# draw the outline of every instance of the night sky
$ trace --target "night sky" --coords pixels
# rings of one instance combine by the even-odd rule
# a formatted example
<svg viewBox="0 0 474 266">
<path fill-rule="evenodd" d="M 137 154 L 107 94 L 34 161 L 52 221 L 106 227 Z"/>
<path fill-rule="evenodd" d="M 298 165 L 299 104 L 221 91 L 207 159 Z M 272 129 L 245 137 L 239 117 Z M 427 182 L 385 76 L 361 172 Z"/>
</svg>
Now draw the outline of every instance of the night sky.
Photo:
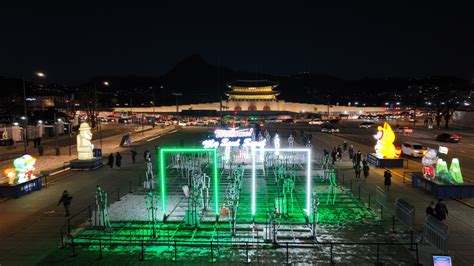
<svg viewBox="0 0 474 266">
<path fill-rule="evenodd" d="M 222 1 L 220 6 L 179 3 L 137 7 L 112 5 L 94 6 L 49 5 L 43 1 L 36 6 L 4 7 L 0 8 L 0 23 L 2 31 L 0 46 L 0 75 L 11 77 L 23 75 L 27 78 L 34 71 L 41 70 L 47 72 L 51 81 L 74 83 L 85 81 L 95 75 L 162 75 L 182 59 L 192 54 L 200 54 L 210 63 L 226 66 L 236 69 L 281 74 L 289 74 L 304 71 L 333 75 L 348 79 L 370 77 L 433 75 L 453 75 L 470 79 L 474 77 L 474 19 L 472 5 L 455 4 L 444 1 L 441 6 L 434 3 L 403 5 L 399 2 L 389 5 L 381 1 L 374 5 L 355 3 L 350 6 L 316 6 L 303 1 L 287 1 L 293 4 L 281 5 L 269 1 L 266 5 L 237 5 L 237 1 Z"/>
</svg>

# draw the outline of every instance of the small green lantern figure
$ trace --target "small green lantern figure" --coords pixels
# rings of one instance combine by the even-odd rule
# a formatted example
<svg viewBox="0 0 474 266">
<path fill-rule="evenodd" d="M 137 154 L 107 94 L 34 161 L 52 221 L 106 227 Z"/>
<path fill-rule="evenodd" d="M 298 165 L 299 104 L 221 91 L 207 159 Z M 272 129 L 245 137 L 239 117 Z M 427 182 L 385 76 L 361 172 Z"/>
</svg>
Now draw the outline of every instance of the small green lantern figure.
<svg viewBox="0 0 474 266">
<path fill-rule="evenodd" d="M 330 173 L 329 180 L 329 184 L 327 194 L 327 199 L 326 203 L 328 206 L 331 201 L 331 205 L 334 205 L 337 193 L 334 192 L 334 190 L 337 186 L 335 173 L 334 168 L 332 168 Z M 333 195 L 332 202 L 331 199 L 331 195 Z"/>
</svg>

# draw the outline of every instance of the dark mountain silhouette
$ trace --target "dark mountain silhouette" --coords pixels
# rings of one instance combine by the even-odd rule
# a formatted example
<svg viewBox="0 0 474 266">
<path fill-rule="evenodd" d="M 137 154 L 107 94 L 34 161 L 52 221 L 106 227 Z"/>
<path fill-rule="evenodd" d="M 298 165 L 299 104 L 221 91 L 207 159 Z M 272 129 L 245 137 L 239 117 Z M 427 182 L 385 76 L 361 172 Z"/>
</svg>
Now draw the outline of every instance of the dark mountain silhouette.
<svg viewBox="0 0 474 266">
<path fill-rule="evenodd" d="M 305 72 L 289 75 L 274 75 L 265 73 L 237 70 L 228 67 L 215 65 L 206 62 L 200 55 L 195 54 L 185 58 L 161 76 L 99 76 L 92 78 L 89 82 L 76 87 L 62 87 L 63 93 L 74 94 L 74 98 L 87 105 L 95 98 L 96 93 L 94 88 L 97 87 L 97 93 L 99 105 L 104 107 L 121 106 L 152 106 L 154 100 L 155 106 L 166 105 L 174 105 L 176 99 L 172 92 L 180 92 L 179 102 L 183 104 L 188 103 L 200 103 L 213 102 L 227 99 L 224 93 L 228 90 L 226 83 L 238 80 L 268 80 L 278 82 L 276 90 L 280 91 L 279 100 L 306 103 L 338 104 L 345 105 L 349 102 L 357 102 L 368 105 L 382 105 L 387 101 L 392 102 L 401 101 L 405 104 L 412 102 L 423 103 L 422 94 L 426 95 L 430 94 L 430 89 L 437 86 L 449 88 L 456 83 L 456 87 L 465 86 L 472 86 L 469 81 L 453 77 L 436 76 L 413 78 L 402 77 L 394 78 L 365 78 L 357 80 L 345 80 L 329 75 Z M 13 91 L 17 97 L 21 98 L 21 92 L 18 79 L 10 79 L 0 78 L 0 88 L 7 92 Z M 60 88 L 48 86 L 47 94 Z M 28 95 L 35 94 L 40 95 L 40 91 L 28 91 Z M 102 82 L 108 80 L 111 86 L 104 86 Z M 9 101 L 8 92 L 3 98 Z"/>
</svg>

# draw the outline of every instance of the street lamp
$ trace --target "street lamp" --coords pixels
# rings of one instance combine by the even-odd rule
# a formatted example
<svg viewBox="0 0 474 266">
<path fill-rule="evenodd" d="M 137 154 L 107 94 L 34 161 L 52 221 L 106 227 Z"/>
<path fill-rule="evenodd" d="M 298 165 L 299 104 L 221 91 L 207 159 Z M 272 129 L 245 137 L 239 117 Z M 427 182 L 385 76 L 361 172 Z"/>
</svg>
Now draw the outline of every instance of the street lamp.
<svg viewBox="0 0 474 266">
<path fill-rule="evenodd" d="M 98 97 L 97 82 L 94 82 L 95 96 L 95 110 L 96 114 L 95 117 L 97 126 L 98 125 L 99 132 L 100 146 L 101 151 L 102 149 L 102 144 L 101 121 L 98 120 L 99 111 L 97 107 L 98 101 Z M 103 85 L 108 87 L 111 84 L 107 81 L 102 81 L 102 83 Z"/>
<path fill-rule="evenodd" d="M 182 96 L 182 93 L 177 92 L 173 92 L 172 95 L 174 95 L 176 98 L 176 115 L 177 119 L 179 115 L 179 111 L 178 98 L 180 96 Z"/>
<path fill-rule="evenodd" d="M 24 120 L 24 126 L 23 133 L 24 141 L 23 139 L 24 145 L 24 154 L 27 154 L 28 139 L 27 130 L 28 123 L 27 108 L 26 93 L 26 89 L 25 80 L 23 76 L 21 78 L 22 82 L 23 94 L 24 112 L 24 116 L 20 119 Z M 42 78 L 44 78 L 46 77 L 45 73 L 41 72 L 37 72 L 36 71 L 35 76 Z"/>
</svg>

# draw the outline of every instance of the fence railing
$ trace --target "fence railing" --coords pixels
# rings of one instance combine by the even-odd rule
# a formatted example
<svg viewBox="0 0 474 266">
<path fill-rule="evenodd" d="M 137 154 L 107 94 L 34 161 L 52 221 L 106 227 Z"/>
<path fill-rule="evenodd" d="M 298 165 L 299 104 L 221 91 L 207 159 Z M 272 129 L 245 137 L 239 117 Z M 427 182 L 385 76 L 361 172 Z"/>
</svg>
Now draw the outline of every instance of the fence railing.
<svg viewBox="0 0 474 266">
<path fill-rule="evenodd" d="M 78 211 L 69 216 L 66 221 L 60 229 L 61 242 L 63 243 L 64 236 L 65 237 L 71 236 L 74 230 L 91 227 L 92 225 L 92 216 L 95 209 L 95 202 L 91 202 L 91 203 Z M 131 181 L 129 181 L 127 185 L 120 187 L 108 192 L 108 203 L 109 205 L 121 200 L 121 197 L 131 192 L 132 194 L 135 184 L 137 188 L 140 184 L 141 176 L 139 176 L 138 184 Z M 90 196 L 93 198 L 93 195 Z"/>
<path fill-rule="evenodd" d="M 444 224 L 437 219 L 433 215 L 428 215 L 425 219 L 423 234 L 425 239 L 431 244 L 442 252 L 447 253 L 448 240 L 449 236 L 448 226 Z"/>
<path fill-rule="evenodd" d="M 228 247 L 237 252 L 241 257 L 242 262 L 249 263 L 254 259 L 259 260 L 258 252 L 271 248 L 273 252 L 284 249 L 285 255 L 284 262 L 290 264 L 293 260 L 297 260 L 301 259 L 301 255 L 290 255 L 289 249 L 328 249 L 318 253 L 323 257 L 317 259 L 333 264 L 336 262 L 334 258 L 342 253 L 347 256 L 347 246 L 364 247 L 364 259 L 359 257 L 362 261 L 379 263 L 384 260 L 387 261 L 394 259 L 400 260 L 400 258 L 392 258 L 386 256 L 399 256 L 392 253 L 384 255 L 381 251 L 381 247 L 400 246 L 413 246 L 415 254 L 416 264 L 419 265 L 418 243 L 397 243 L 375 242 L 328 242 L 306 243 L 285 242 L 271 243 L 266 243 L 254 241 L 243 242 L 211 240 L 201 240 L 196 242 L 195 240 L 179 240 L 141 239 L 137 238 L 117 241 L 109 238 L 105 239 L 92 237 L 84 238 L 71 236 L 68 243 L 64 246 L 71 249 L 73 256 L 77 256 L 77 247 L 86 246 L 84 247 L 97 246 L 99 251 L 99 260 L 104 256 L 103 248 L 107 246 L 133 246 L 138 247 L 139 251 L 134 255 L 138 256 L 140 261 L 144 261 L 146 257 L 146 250 L 148 247 L 167 246 L 172 249 L 172 261 L 178 261 L 178 249 L 186 250 L 186 254 L 189 254 L 189 247 L 200 247 L 199 254 L 203 254 L 202 249 L 208 249 L 208 254 L 209 262 L 215 262 L 219 259 L 216 255 L 216 251 L 222 248 Z M 249 250 L 256 250 L 256 254 L 250 257 Z M 241 251 L 245 251 L 244 256 L 240 255 Z M 342 246 L 344 251 L 340 250 Z"/>
<path fill-rule="evenodd" d="M 403 173 L 403 180 L 402 178 L 403 183 L 408 183 L 406 182 L 411 183 L 412 181 L 412 174 L 417 173 L 421 173 L 418 171 L 419 172 L 405 171 Z"/>
</svg>

